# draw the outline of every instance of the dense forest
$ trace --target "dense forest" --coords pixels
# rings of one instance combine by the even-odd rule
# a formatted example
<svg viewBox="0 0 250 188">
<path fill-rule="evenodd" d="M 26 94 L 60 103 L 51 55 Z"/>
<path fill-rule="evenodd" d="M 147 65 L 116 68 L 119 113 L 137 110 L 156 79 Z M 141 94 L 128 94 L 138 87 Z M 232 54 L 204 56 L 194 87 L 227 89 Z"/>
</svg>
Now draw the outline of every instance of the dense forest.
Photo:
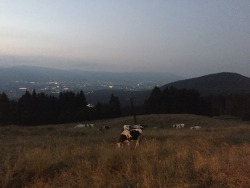
<svg viewBox="0 0 250 188">
<path fill-rule="evenodd" d="M 156 86 L 152 91 L 149 99 L 145 101 L 144 107 L 145 113 L 187 113 L 200 115 L 213 116 L 227 115 L 231 116 L 235 116 L 239 117 L 244 120 L 250 120 L 250 94 L 236 94 L 224 95 L 216 96 L 218 95 L 205 96 L 201 96 L 198 91 L 192 89 L 186 90 L 188 89 L 177 89 L 173 87 L 166 88 L 162 90 Z"/>
<path fill-rule="evenodd" d="M 0 94 L 0 124 L 3 125 L 15 124 L 18 125 L 32 125 L 51 124 L 55 124 L 71 122 L 83 121 L 87 121 L 95 119 L 108 118 L 112 118 L 121 116 L 121 109 L 118 97 L 115 97 L 112 93 L 110 100 L 108 104 L 103 104 L 99 103 L 94 107 L 88 106 L 84 92 L 80 91 L 79 93 L 67 92 L 61 92 L 58 97 L 53 96 L 42 93 L 37 94 L 34 90 L 32 93 L 26 91 L 26 93 L 20 97 L 18 101 L 10 101 L 5 93 Z"/>
<path fill-rule="evenodd" d="M 112 94 L 108 103 L 102 103 L 98 102 L 94 107 L 88 105 L 84 92 L 80 91 L 79 93 L 67 92 L 61 92 L 58 97 L 46 94 L 26 91 L 27 92 L 16 101 L 10 100 L 4 92 L 0 94 L 0 126 L 13 124 L 18 125 L 31 125 L 54 124 L 84 121 L 89 121 L 99 119 L 113 118 L 128 115 L 135 113 L 135 109 L 130 107 L 121 107 L 119 98 Z M 195 90 L 179 89 L 172 87 L 162 89 L 155 87 L 148 98 L 143 105 L 135 107 L 137 114 L 144 114 L 179 113 L 186 113 L 210 116 L 228 115 L 237 116 L 245 120 L 250 120 L 250 94 L 219 96 L 200 96 L 199 92 Z"/>
</svg>

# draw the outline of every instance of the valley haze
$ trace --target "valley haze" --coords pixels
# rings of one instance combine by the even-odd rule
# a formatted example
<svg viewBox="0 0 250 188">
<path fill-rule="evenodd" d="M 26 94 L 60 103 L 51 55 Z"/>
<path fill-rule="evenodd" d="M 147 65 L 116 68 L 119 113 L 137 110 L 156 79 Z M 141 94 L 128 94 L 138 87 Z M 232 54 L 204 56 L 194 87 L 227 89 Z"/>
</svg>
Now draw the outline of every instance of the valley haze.
<svg viewBox="0 0 250 188">
<path fill-rule="evenodd" d="M 107 102 L 112 92 L 113 93 L 129 97 L 137 97 L 144 93 L 143 91 L 150 91 L 156 86 L 160 86 L 164 84 L 179 80 L 184 78 L 174 74 L 159 72 L 100 72 L 76 70 L 65 70 L 52 68 L 32 66 L 22 65 L 24 66 L 10 66 L 0 67 L 0 92 L 5 92 L 10 98 L 15 99 L 19 98 L 26 90 L 30 92 L 34 90 L 37 92 L 42 92 L 49 94 L 57 95 L 61 92 L 68 91 L 78 92 L 82 89 L 91 103 L 96 103 L 98 98 L 102 102 Z M 145 100 L 145 97 L 141 98 Z M 141 100 L 140 103 L 144 101 Z"/>
<path fill-rule="evenodd" d="M 119 97 L 122 106 L 126 106 L 130 105 L 130 99 L 133 98 L 135 105 L 142 105 L 148 97 L 155 86 L 159 87 L 163 89 L 167 87 L 174 87 L 180 89 L 196 89 L 202 96 L 215 95 L 224 95 L 250 93 L 250 78 L 237 73 L 221 72 L 188 79 L 182 77 L 174 74 L 161 72 L 100 72 L 76 70 L 65 70 L 45 67 L 29 66 L 25 65 L 23 66 L 16 66 L 0 67 L 0 92 L 5 92 L 9 98 L 15 100 L 19 98 L 27 91 L 31 93 L 34 89 L 38 93 L 42 92 L 49 95 L 58 96 L 60 92 L 64 92 L 68 91 L 77 92 L 81 90 L 85 93 L 88 103 L 95 105 L 97 102 L 106 103 L 109 101 L 111 94 Z"/>
</svg>

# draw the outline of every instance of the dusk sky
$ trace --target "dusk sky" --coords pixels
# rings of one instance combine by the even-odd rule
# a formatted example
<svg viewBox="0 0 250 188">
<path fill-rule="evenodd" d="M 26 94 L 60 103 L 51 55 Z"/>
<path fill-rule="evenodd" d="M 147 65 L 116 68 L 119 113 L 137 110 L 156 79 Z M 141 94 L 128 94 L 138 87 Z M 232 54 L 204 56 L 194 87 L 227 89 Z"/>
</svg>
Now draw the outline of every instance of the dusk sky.
<svg viewBox="0 0 250 188">
<path fill-rule="evenodd" d="M 25 64 L 39 66 L 54 67 L 64 69 L 77 69 L 99 71 L 111 71 L 128 72 L 132 71 L 151 72 L 170 72 L 188 78 L 219 72 L 236 72 L 250 77 L 250 0 L 39 0 L 0 0 L 0 66 Z"/>
</svg>

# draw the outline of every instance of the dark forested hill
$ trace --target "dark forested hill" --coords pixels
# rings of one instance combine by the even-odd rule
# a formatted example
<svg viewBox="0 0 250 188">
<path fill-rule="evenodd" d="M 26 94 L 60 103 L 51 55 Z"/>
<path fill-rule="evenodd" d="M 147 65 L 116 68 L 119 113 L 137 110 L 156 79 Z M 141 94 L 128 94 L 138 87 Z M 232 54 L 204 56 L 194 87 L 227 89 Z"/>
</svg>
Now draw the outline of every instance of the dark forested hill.
<svg viewBox="0 0 250 188">
<path fill-rule="evenodd" d="M 182 80 L 170 83 L 163 86 L 161 87 L 163 88 L 170 87 L 172 86 L 178 89 L 194 89 L 199 91 L 201 95 L 205 96 L 212 95 L 224 95 L 241 93 L 250 93 L 250 78 L 241 75 L 236 73 L 232 73 L 224 72 L 222 73 L 218 73 L 190 79 Z"/>
</svg>

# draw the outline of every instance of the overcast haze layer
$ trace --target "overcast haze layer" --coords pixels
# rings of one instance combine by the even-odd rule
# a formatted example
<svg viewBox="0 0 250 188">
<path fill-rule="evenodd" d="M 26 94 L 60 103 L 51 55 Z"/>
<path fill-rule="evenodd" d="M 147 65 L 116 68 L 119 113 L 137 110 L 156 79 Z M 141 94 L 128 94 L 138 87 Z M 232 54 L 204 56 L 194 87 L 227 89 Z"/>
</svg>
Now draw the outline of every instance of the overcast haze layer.
<svg viewBox="0 0 250 188">
<path fill-rule="evenodd" d="M 99 71 L 118 71 L 122 72 L 137 71 L 171 72 L 186 77 L 193 77 L 218 72 L 236 72 L 250 77 L 250 0 L 244 0 L 124 0 L 44 0 L 40 1 L 34 0 L 0 0 L 0 65 L 13 65 L 24 64 L 71 69 L 77 69 Z"/>
</svg>

